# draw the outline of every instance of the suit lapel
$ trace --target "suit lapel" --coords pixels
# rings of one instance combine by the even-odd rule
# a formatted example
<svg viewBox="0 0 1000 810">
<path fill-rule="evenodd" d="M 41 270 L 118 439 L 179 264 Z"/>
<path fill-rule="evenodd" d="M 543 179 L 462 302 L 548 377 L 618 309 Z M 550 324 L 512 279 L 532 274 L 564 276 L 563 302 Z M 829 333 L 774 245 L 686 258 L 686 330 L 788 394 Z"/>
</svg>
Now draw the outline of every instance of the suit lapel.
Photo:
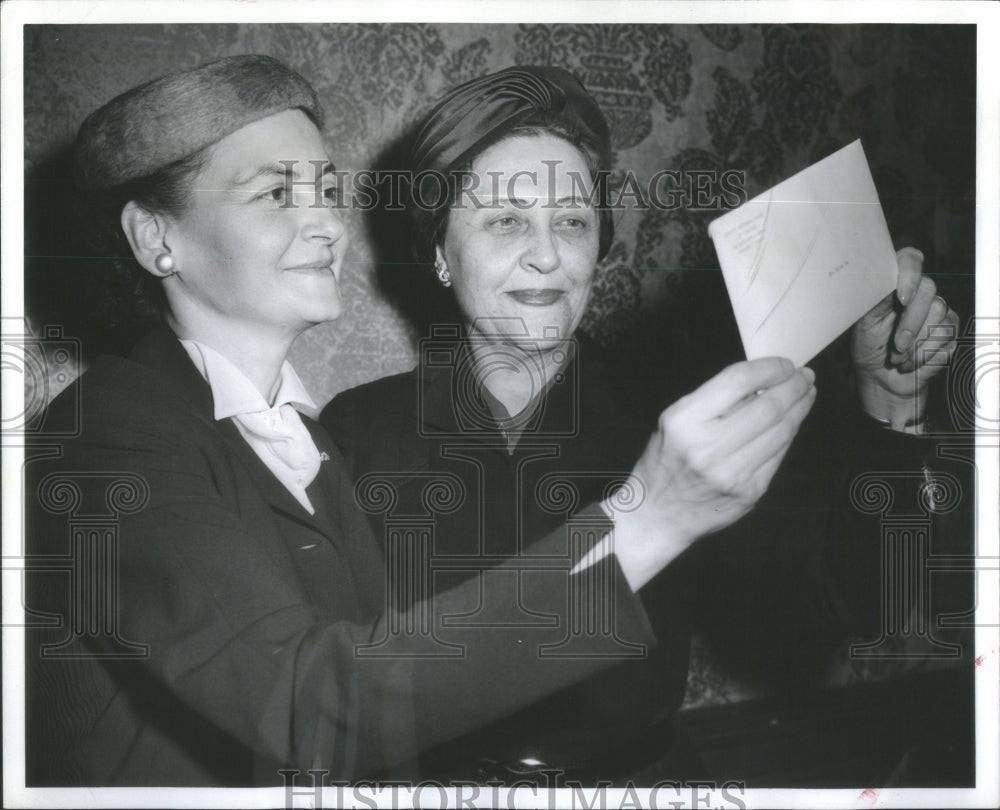
<svg viewBox="0 0 1000 810">
<path fill-rule="evenodd" d="M 224 419 L 215 424 L 232 452 L 249 468 L 272 510 L 286 519 L 323 534 L 332 542 L 338 534 L 325 516 L 325 512 L 317 503 L 317 498 L 330 497 L 330 491 L 335 491 L 335 487 L 330 481 L 329 464 L 323 462 L 315 480 L 308 488 L 308 495 L 316 513 L 310 515 L 292 494 L 273 474 L 241 435 L 231 419 Z"/>
<path fill-rule="evenodd" d="M 323 535 L 334 543 L 340 531 L 331 522 L 329 509 L 317 507 L 313 493 L 320 497 L 331 497 L 336 490 L 334 475 L 327 462 L 323 462 L 316 480 L 310 488 L 310 498 L 317 512 L 311 516 L 273 474 L 245 440 L 231 419 L 215 420 L 213 399 L 210 386 L 197 370 L 174 333 L 166 325 L 156 328 L 140 341 L 130 355 L 130 359 L 150 368 L 168 379 L 173 389 L 192 405 L 195 413 L 223 439 L 232 456 L 240 460 L 251 473 L 271 509 L 282 517 Z M 315 440 L 317 432 L 308 417 L 303 417 Z M 319 450 L 330 453 L 330 448 L 319 446 Z"/>
</svg>

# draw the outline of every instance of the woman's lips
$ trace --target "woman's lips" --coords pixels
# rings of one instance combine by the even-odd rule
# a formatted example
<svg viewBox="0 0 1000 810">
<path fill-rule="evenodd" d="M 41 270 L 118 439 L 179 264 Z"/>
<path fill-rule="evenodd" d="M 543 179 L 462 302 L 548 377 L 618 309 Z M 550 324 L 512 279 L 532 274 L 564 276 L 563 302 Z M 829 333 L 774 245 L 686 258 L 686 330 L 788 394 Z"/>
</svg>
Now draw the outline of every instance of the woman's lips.
<svg viewBox="0 0 1000 810">
<path fill-rule="evenodd" d="M 510 291 L 506 294 L 522 304 L 532 306 L 549 306 L 555 303 L 565 294 L 563 290 L 555 289 L 524 289 Z"/>
<path fill-rule="evenodd" d="M 332 273 L 336 260 L 336 256 L 328 261 L 324 261 L 287 267 L 285 271 L 307 274 L 317 274 Z"/>
</svg>

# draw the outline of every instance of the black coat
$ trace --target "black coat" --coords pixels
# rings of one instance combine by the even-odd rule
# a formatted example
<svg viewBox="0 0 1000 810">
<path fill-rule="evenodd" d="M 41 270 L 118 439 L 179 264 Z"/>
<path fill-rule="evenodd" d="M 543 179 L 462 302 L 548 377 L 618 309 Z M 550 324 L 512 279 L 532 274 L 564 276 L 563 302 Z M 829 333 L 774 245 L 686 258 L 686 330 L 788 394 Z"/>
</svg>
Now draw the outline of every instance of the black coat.
<svg viewBox="0 0 1000 810">
<path fill-rule="evenodd" d="M 169 329 L 145 337 L 128 359 L 103 357 L 52 405 L 46 424 L 51 428 L 79 417 L 80 435 L 61 443 L 41 441 L 28 451 L 26 483 L 30 557 L 37 566 L 42 554 L 58 572 L 28 574 L 28 607 L 35 617 L 62 616 L 63 626 L 28 633 L 27 784 L 240 786 L 282 784 L 278 768 L 322 768 L 349 780 L 385 772 L 426 747 L 476 728 L 608 666 L 602 657 L 545 659 L 538 645 L 559 643 L 568 624 L 567 570 L 596 537 L 567 552 L 566 529 L 558 527 L 532 549 L 557 567 L 532 574 L 531 609 L 555 617 L 557 627 L 524 628 L 504 619 L 488 634 L 441 626 L 437 618 L 472 611 L 481 593 L 475 582 L 440 593 L 434 603 L 435 637 L 458 657 L 427 657 L 427 634 L 389 632 L 420 620 L 423 604 L 399 611 L 389 609 L 383 553 L 359 508 L 336 446 L 306 418 L 318 447 L 330 457 L 308 491 L 318 514 L 309 516 L 252 451 L 229 420 L 213 420 L 211 392 Z M 632 595 L 613 559 L 591 569 L 614 586 L 602 608 L 613 609 L 619 635 L 640 646 L 656 643 L 639 600 Z M 100 603 L 82 607 L 87 587 L 97 588 Z M 580 513 L 593 525 L 604 525 L 593 507 Z M 115 588 L 92 585 L 117 580 Z"/>
<path fill-rule="evenodd" d="M 848 493 L 852 479 L 864 470 L 898 468 L 918 471 L 928 447 L 913 437 L 884 431 L 853 409 L 817 407 L 769 491 L 753 513 L 729 529 L 699 542 L 640 591 L 660 644 L 644 658 L 626 660 L 527 709 L 424 755 L 425 774 L 441 778 L 512 776 L 527 758 L 594 777 L 618 778 L 645 767 L 669 746 L 671 733 L 662 723 L 676 711 L 684 695 L 692 627 L 762 658 L 778 669 L 819 638 L 840 642 L 849 633 L 874 634 L 879 618 L 880 532 L 878 518 L 851 509 Z M 602 497 L 634 466 L 669 398 L 619 357 L 580 337 L 577 358 L 547 392 L 543 415 L 526 430 L 513 453 L 469 380 L 468 351 L 459 343 L 423 343 L 424 368 L 379 380 L 339 395 L 322 412 L 321 421 L 344 451 L 359 482 L 390 476 L 397 498 L 392 515 L 420 511 L 423 482 L 431 473 L 448 473 L 460 479 L 469 495 L 457 509 L 436 514 L 433 570 L 441 585 L 463 577 L 491 581 L 479 572 L 548 533 L 565 517 L 544 500 L 559 501 L 556 480 L 571 481 L 580 505 Z M 448 558 L 465 554 L 471 561 L 464 573 L 446 571 Z M 388 531 L 385 514 L 374 514 L 373 525 L 379 535 Z M 776 658 L 765 637 L 793 655 Z"/>
</svg>

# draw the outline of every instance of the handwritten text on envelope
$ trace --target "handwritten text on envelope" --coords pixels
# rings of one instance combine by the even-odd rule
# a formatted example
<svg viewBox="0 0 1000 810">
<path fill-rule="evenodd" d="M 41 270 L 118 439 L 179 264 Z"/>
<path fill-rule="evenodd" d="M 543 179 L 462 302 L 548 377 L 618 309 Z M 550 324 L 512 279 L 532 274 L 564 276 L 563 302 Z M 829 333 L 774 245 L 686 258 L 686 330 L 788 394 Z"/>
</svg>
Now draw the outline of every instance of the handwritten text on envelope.
<svg viewBox="0 0 1000 810">
<path fill-rule="evenodd" d="M 896 288 L 897 271 L 895 254 L 883 213 L 860 141 L 856 141 L 713 221 L 709 226 L 748 359 L 782 355 L 802 366 Z"/>
</svg>

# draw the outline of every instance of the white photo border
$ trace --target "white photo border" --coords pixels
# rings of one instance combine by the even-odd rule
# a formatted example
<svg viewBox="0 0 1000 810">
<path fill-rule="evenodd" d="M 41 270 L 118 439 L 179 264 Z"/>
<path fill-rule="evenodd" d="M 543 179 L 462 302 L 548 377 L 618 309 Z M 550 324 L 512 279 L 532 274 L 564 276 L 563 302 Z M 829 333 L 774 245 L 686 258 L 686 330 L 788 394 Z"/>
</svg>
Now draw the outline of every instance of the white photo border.
<svg viewBox="0 0 1000 810">
<path fill-rule="evenodd" d="M 144 2 L 49 0 L 11 0 L 2 4 L 2 87 L 2 317 L 23 319 L 24 192 L 23 93 L 23 29 L 26 24 L 168 23 L 375 22 L 579 22 L 749 23 L 754 22 L 883 23 L 964 23 L 977 25 L 977 138 L 976 317 L 1000 323 L 1000 145 L 1000 6 L 985 2 L 699 2 L 527 0 L 411 3 L 368 0 L 347 3 L 262 1 Z M 24 448 L 4 439 L 3 454 L 3 794 L 4 807 L 285 807 L 285 789 L 69 788 L 24 788 L 24 641 L 19 571 L 14 563 L 21 553 L 20 480 Z M 983 577 L 994 586 L 979 595 L 975 649 L 983 658 L 976 671 L 976 788 L 953 789 L 884 789 L 867 798 L 857 790 L 748 790 L 742 797 L 747 807 L 995 807 L 1000 805 L 1000 640 L 998 588 L 994 577 Z M 995 439 L 978 442 L 977 545 L 981 558 L 1000 559 L 998 493 L 1000 450 Z M 507 806 L 569 807 L 575 799 L 566 789 L 542 796 L 522 788 L 484 794 L 470 805 L 488 807 L 498 800 Z M 4 370 L 4 413 L 20 413 L 24 398 L 19 378 L 9 386 Z M 998 414 L 997 390 L 979 390 L 985 414 Z M 624 790 L 606 790 L 604 797 L 610 807 L 632 806 Z M 359 806 L 390 807 L 389 795 L 371 793 Z M 406 793 L 396 795 L 396 806 L 409 806 Z M 440 795 L 426 796 L 435 808 L 442 805 Z M 304 796 L 295 806 L 310 806 Z"/>
</svg>

